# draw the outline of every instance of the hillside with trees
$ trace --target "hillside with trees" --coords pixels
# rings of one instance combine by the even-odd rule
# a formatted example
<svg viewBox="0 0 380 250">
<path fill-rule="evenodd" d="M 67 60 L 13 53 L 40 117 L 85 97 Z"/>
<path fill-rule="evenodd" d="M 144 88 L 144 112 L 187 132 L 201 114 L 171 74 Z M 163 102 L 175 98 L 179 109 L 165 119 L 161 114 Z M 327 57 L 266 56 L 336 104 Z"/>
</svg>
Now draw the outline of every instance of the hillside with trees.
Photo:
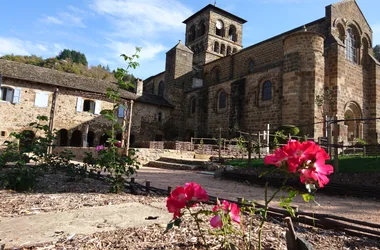
<svg viewBox="0 0 380 250">
<path fill-rule="evenodd" d="M 82 53 L 73 50 L 65 49 L 55 57 L 48 58 L 44 59 L 41 57 L 34 55 L 29 56 L 15 55 L 3 55 L 0 59 L 8 60 L 18 62 L 56 70 L 88 77 L 115 82 L 116 80 L 114 75 L 114 71 L 111 71 L 108 65 L 106 66 L 101 65 L 93 66 L 89 66 L 85 55 Z M 128 75 L 126 80 L 130 81 L 135 82 L 135 77 L 132 75 Z"/>
</svg>

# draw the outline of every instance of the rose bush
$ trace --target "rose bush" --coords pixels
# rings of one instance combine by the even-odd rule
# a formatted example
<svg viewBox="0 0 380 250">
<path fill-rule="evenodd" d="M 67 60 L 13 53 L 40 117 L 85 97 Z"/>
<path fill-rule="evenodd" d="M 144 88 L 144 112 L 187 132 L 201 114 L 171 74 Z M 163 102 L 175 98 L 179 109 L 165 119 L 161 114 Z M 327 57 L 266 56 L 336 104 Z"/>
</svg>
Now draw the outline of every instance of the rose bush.
<svg viewBox="0 0 380 250">
<path fill-rule="evenodd" d="M 269 165 L 274 165 L 281 168 L 281 169 L 290 173 L 299 174 L 301 182 L 307 184 L 315 184 L 322 189 L 330 180 L 325 176 L 332 174 L 333 172 L 333 166 L 325 164 L 325 161 L 330 159 L 329 155 L 325 151 L 325 150 L 315 143 L 311 141 L 308 141 L 301 143 L 295 140 L 290 140 L 287 145 L 284 146 L 275 150 L 274 154 L 266 156 L 264 160 L 264 164 Z"/>
<path fill-rule="evenodd" d="M 286 174 L 286 177 L 281 188 L 276 191 L 270 196 L 268 196 L 268 182 L 265 188 L 265 202 L 264 207 L 256 210 L 253 203 L 251 206 L 242 206 L 242 210 L 251 217 L 258 211 L 261 216 L 261 221 L 258 232 L 259 244 L 258 249 L 262 249 L 262 233 L 264 224 L 267 219 L 267 215 L 270 202 L 283 190 L 290 190 L 288 193 L 289 197 L 281 197 L 281 201 L 280 205 L 288 209 L 291 215 L 294 215 L 290 204 L 298 192 L 285 186 L 289 177 L 295 176 L 299 177 L 301 183 L 308 185 L 314 185 L 319 188 L 324 187 L 330 180 L 326 177 L 333 172 L 333 167 L 325 163 L 329 156 L 324 149 L 312 141 L 301 142 L 294 140 L 290 140 L 287 145 L 275 150 L 274 153 L 265 157 L 264 162 L 267 165 L 273 165 Z M 242 236 L 244 240 L 244 245 L 246 249 L 252 249 L 252 244 L 249 231 L 247 238 L 244 231 L 247 227 L 241 224 L 241 211 L 238 205 L 224 200 L 221 203 L 218 199 L 216 204 L 211 211 L 203 208 L 199 209 L 194 213 L 191 209 L 210 199 L 207 193 L 198 183 L 190 182 L 173 190 L 166 201 L 166 205 L 169 212 L 173 214 L 173 220 L 168 224 L 167 231 L 174 226 L 179 226 L 181 222 L 181 218 L 186 211 L 193 217 L 206 248 L 209 248 L 205 237 L 202 232 L 200 225 L 201 220 L 198 215 L 213 215 L 210 221 L 211 227 L 215 229 L 211 234 L 222 236 L 222 243 L 223 249 L 238 249 L 238 247 L 230 242 L 229 234 L 236 234 Z M 309 194 L 301 194 L 305 201 L 315 198 Z M 240 231 L 236 231 L 233 223 L 240 225 Z M 252 229 L 252 221 L 250 217 L 248 225 Z"/>
</svg>

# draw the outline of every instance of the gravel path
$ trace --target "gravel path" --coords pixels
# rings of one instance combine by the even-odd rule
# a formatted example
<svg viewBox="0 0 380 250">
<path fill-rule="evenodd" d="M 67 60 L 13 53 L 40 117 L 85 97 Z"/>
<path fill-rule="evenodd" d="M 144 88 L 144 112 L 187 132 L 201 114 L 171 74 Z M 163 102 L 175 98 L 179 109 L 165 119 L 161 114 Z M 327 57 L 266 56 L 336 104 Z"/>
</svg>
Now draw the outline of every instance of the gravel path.
<svg viewBox="0 0 380 250">
<path fill-rule="evenodd" d="M 243 197 L 249 200 L 254 200 L 263 205 L 264 192 L 264 188 L 255 185 L 251 183 L 242 183 L 218 178 L 217 180 L 211 175 L 200 174 L 200 172 L 194 171 L 173 170 L 153 168 L 146 167 L 142 167 L 135 178 L 137 182 L 143 183 L 147 180 L 151 180 L 151 186 L 164 189 L 171 185 L 174 189 L 177 185 L 182 185 L 186 182 L 196 182 L 206 189 L 209 194 L 217 197 L 235 200 L 239 197 Z M 294 203 L 298 205 L 300 210 L 310 212 L 331 214 L 348 218 L 376 223 L 380 224 L 380 203 L 378 200 L 364 199 L 353 197 L 329 196 L 322 194 L 318 194 L 314 197 L 320 206 L 313 202 L 306 203 L 298 197 Z M 276 190 L 270 189 L 270 194 Z M 276 207 L 274 202 L 271 206 Z"/>
</svg>

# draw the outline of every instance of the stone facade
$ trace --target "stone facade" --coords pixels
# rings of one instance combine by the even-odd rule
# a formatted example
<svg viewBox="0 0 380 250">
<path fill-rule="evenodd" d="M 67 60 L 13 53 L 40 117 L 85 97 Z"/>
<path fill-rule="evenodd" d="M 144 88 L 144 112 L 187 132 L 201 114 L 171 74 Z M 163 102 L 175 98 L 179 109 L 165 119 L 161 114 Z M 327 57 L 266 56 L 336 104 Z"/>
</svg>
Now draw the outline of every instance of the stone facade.
<svg viewBox="0 0 380 250">
<path fill-rule="evenodd" d="M 104 109 L 112 109 L 113 105 L 105 94 L 107 87 L 117 87 L 114 83 L 94 79 L 29 65 L 0 60 L 1 85 L 0 118 L 0 145 L 10 138 L 10 133 L 29 130 L 28 123 L 35 122 L 38 115 L 50 117 L 54 93 L 57 90 L 54 114 L 54 129 L 60 132 L 55 145 L 70 146 L 95 146 L 102 143 L 106 140 L 105 133 L 110 127 L 109 121 L 99 114 Z M 163 126 L 171 116 L 172 106 L 162 98 L 148 94 L 142 94 L 142 82 L 136 86 L 136 94 L 126 91 L 121 91 L 122 101 L 127 102 L 134 101 L 131 137 L 131 142 L 163 140 Z M 120 139 L 121 130 L 117 134 Z"/>
<path fill-rule="evenodd" d="M 244 20 L 213 5 L 208 5 L 185 20 L 186 28 L 186 43 L 180 42 L 167 52 L 165 71 L 153 76 L 138 84 L 135 93 L 124 91 L 120 92 L 124 101 L 134 100 L 134 107 L 131 139 L 136 142 L 188 140 L 192 137 L 218 137 L 220 132 L 224 138 L 234 138 L 237 130 L 249 132 L 264 131 L 269 123 L 272 131 L 282 125 L 297 125 L 303 135 L 316 138 L 328 136 L 324 120 L 336 116 L 338 120 L 346 120 L 339 123 L 338 128 L 339 141 L 352 142 L 359 137 L 371 143 L 378 143 L 380 139 L 380 120 L 361 121 L 356 119 L 380 117 L 380 64 L 372 55 L 372 31 L 355 0 L 346 0 L 327 6 L 324 17 L 246 48 L 242 46 Z M 102 143 L 102 136 L 109 125 L 98 113 L 113 106 L 105 96 L 107 87 L 115 87 L 114 83 L 69 74 L 47 69 L 0 60 L 0 72 L 2 76 L 2 90 L 10 88 L 13 100 L 5 94 L 0 97 L 5 100 L 0 102 L 0 143 L 9 138 L 9 133 L 28 129 L 25 125 L 35 120 L 37 115 L 49 116 L 54 90 L 59 89 L 55 114 L 55 129 L 65 131 L 67 139 L 57 141 L 58 146 L 63 144 L 81 146 L 87 144 L 96 145 Z M 78 100 L 84 101 L 91 112 L 78 111 Z M 37 96 L 47 103 L 43 108 L 36 100 Z M 324 102 L 315 102 L 323 96 Z"/>
<path fill-rule="evenodd" d="M 380 139 L 380 120 L 363 122 L 356 119 L 380 117 L 380 64 L 372 55 L 372 30 L 355 0 L 345 0 L 326 7 L 325 17 L 319 19 L 249 47 L 242 48 L 242 31 L 245 20 L 212 5 L 207 6 L 184 21 L 186 25 L 186 46 L 193 51 L 193 66 L 191 72 L 188 64 L 189 56 L 185 61 L 168 52 L 166 64 L 165 81 L 174 87 L 164 89 L 175 94 L 175 99 L 170 94 L 164 97 L 175 106 L 180 118 L 177 125 L 179 139 L 188 139 L 192 136 L 203 137 L 217 137 L 220 129 L 223 137 L 233 137 L 237 129 L 250 132 L 265 130 L 267 123 L 274 129 L 282 125 L 295 125 L 301 128 L 301 134 L 316 138 L 327 136 L 325 120 L 335 116 L 340 120 L 347 119 L 339 124 L 339 141 L 353 142 L 355 138 L 361 138 L 371 143 L 378 143 Z M 172 76 L 172 69 L 179 68 L 185 69 L 180 80 Z M 232 24 L 234 28 L 234 36 L 227 30 Z M 227 46 L 237 50 L 226 53 Z M 324 100 L 322 104 L 317 102 L 322 96 Z M 179 100 L 183 101 L 181 105 L 174 105 Z M 224 43 L 223 53 L 220 47 Z"/>
</svg>

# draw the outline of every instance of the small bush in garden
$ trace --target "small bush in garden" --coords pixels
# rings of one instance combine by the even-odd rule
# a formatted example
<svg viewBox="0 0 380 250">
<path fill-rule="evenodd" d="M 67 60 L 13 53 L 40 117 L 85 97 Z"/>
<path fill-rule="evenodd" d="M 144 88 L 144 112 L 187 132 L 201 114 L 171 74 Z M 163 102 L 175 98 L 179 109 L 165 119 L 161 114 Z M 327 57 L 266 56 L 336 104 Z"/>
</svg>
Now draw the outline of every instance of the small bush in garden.
<svg viewBox="0 0 380 250">
<path fill-rule="evenodd" d="M 126 83 L 125 78 L 128 74 L 128 68 L 135 68 L 139 65 L 134 60 L 139 57 L 137 54 L 141 49 L 136 47 L 136 53 L 130 57 L 123 54 L 121 55 L 128 64 L 127 69 L 118 68 L 115 74 L 115 76 L 118 82 L 116 89 L 108 88 L 107 89 L 106 97 L 111 100 L 113 105 L 111 110 L 102 110 L 101 113 L 111 124 L 111 130 L 107 131 L 108 139 L 105 145 L 100 145 L 96 147 L 97 155 L 93 157 L 92 153 L 87 153 L 84 161 L 87 166 L 101 170 L 106 169 L 111 178 L 112 186 L 110 191 L 117 193 L 124 189 L 125 178 L 126 178 L 135 173 L 139 166 L 133 150 L 129 150 L 127 155 L 123 154 L 121 147 L 123 146 L 120 141 L 116 139 L 116 132 L 120 130 L 123 134 L 126 128 L 121 126 L 121 125 L 116 114 L 120 105 L 124 105 L 121 99 L 120 89 L 126 90 L 134 87 L 134 83 Z"/>
<path fill-rule="evenodd" d="M 266 184 L 264 201 L 265 201 L 263 208 L 257 209 L 252 205 L 248 206 L 243 205 L 241 209 L 236 204 L 226 201 L 218 202 L 211 211 L 202 207 L 194 212 L 192 209 L 202 203 L 208 201 L 208 196 L 206 191 L 199 185 L 195 183 L 186 183 L 184 187 L 179 186 L 172 192 L 166 202 L 169 213 L 173 213 L 173 220 L 168 224 L 167 231 L 174 226 L 180 226 L 182 217 L 184 213 L 188 213 L 193 217 L 206 248 L 210 249 L 200 225 L 202 221 L 199 215 L 212 216 L 210 220 L 210 226 L 215 229 L 209 232 L 222 238 L 222 248 L 227 249 L 257 249 L 252 245 L 251 238 L 251 231 L 257 231 L 259 240 L 258 249 L 262 249 L 262 237 L 263 227 L 266 221 L 270 202 L 282 191 L 288 190 L 288 196 L 280 198 L 280 205 L 286 208 L 293 217 L 295 213 L 290 205 L 293 199 L 299 192 L 286 186 L 288 178 L 296 176 L 299 178 L 300 182 L 305 184 L 309 192 L 301 194 L 303 198 L 306 202 L 314 200 L 313 196 L 309 194 L 312 189 L 324 187 L 330 180 L 326 177 L 333 172 L 333 166 L 324 164 L 329 158 L 328 154 L 318 145 L 313 142 L 309 141 L 301 143 L 295 140 L 290 140 L 287 145 L 275 150 L 274 154 L 266 156 L 264 163 L 276 166 L 278 170 L 284 173 L 286 177 L 281 187 L 271 195 L 268 194 L 268 183 Z M 258 211 L 261 216 L 261 221 L 257 230 L 253 230 L 251 217 Z M 240 209 L 249 214 L 248 222 L 243 222 L 240 216 Z M 239 236 L 244 240 L 243 244 L 236 245 L 236 237 L 233 236 Z M 240 228 L 235 226 L 240 224 Z"/>
<path fill-rule="evenodd" d="M 37 116 L 37 121 L 27 125 L 33 130 L 25 130 L 18 133 L 14 132 L 9 135 L 15 139 L 12 141 L 5 141 L 6 148 L 3 154 L 0 155 L 0 167 L 5 167 L 7 163 L 11 163 L 15 165 L 11 168 L 3 171 L 3 173 L 0 177 L 3 187 L 16 190 L 17 191 L 28 191 L 33 190 L 38 180 L 38 178 L 42 176 L 44 171 L 41 168 L 47 165 L 42 164 L 48 161 L 53 157 L 47 151 L 49 146 L 51 146 L 55 137 L 49 130 L 47 123 L 48 119 L 46 116 Z M 32 161 L 41 165 L 26 165 Z"/>
</svg>

